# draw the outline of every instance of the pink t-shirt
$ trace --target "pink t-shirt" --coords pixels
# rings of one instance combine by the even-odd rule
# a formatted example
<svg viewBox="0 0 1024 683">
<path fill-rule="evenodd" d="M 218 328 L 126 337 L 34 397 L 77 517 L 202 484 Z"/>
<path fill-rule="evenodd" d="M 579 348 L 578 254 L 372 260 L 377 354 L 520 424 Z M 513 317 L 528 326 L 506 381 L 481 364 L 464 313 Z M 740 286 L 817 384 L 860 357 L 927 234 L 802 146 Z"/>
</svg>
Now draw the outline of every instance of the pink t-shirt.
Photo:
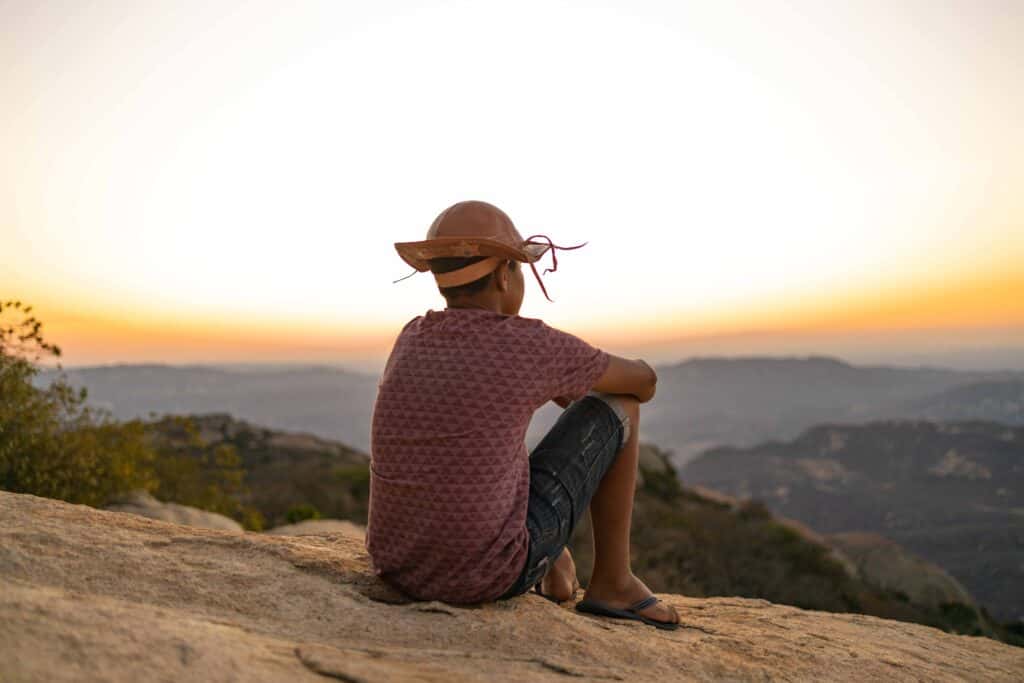
<svg viewBox="0 0 1024 683">
<path fill-rule="evenodd" d="M 370 493 L 366 545 L 375 574 L 411 596 L 423 600 L 468 603 L 496 599 L 510 587 L 526 563 L 528 534 L 525 522 L 529 497 L 529 456 L 523 439 L 534 410 L 557 396 L 575 400 L 587 393 L 608 367 L 610 356 L 575 336 L 550 327 L 540 320 L 476 309 L 445 309 L 414 318 L 404 327 L 396 341 L 380 381 L 372 419 Z"/>
</svg>

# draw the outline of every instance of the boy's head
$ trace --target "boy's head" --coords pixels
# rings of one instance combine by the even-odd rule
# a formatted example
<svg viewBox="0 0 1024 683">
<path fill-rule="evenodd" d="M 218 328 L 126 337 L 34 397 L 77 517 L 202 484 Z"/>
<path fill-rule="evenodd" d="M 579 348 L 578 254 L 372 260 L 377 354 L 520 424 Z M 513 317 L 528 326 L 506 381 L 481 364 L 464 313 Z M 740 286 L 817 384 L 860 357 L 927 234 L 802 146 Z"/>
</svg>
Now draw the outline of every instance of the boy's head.
<svg viewBox="0 0 1024 683">
<path fill-rule="evenodd" d="M 447 287 L 438 285 L 438 289 L 450 307 L 477 307 L 494 309 L 510 315 L 518 314 L 525 293 L 525 282 L 519 262 L 512 259 L 501 260 L 495 269 L 476 279 L 466 283 Z M 487 257 L 478 256 L 474 257 L 439 257 L 428 260 L 430 271 L 436 275 L 455 272 L 484 261 Z"/>
</svg>

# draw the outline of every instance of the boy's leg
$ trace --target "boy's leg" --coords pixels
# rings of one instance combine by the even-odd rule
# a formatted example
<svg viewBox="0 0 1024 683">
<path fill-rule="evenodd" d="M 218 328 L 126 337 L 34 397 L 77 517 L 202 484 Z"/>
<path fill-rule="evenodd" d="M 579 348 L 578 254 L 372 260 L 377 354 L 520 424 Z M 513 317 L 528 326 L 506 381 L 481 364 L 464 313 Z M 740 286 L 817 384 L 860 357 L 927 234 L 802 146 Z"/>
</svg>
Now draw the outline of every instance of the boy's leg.
<svg viewBox="0 0 1024 683">
<path fill-rule="evenodd" d="M 543 594 L 562 600 L 573 596 L 572 586 L 577 583 L 571 557 L 566 547 L 574 528 L 586 513 L 594 492 L 625 440 L 628 432 L 628 417 L 618 411 L 618 404 L 601 400 L 599 395 L 586 397 L 569 405 L 530 455 L 530 491 L 526 522 L 530 538 L 527 560 L 519 577 L 501 598 L 510 597 L 527 591 L 540 582 Z"/>
<path fill-rule="evenodd" d="M 630 531 L 639 454 L 639 402 L 630 395 L 601 396 L 605 400 L 615 401 L 628 417 L 630 428 L 626 439 L 611 465 L 602 478 L 590 502 L 590 508 L 594 546 L 594 565 L 590 582 L 587 588 L 585 598 L 599 600 L 613 607 L 624 608 L 652 594 L 649 588 L 632 573 L 630 566 Z M 672 606 L 660 601 L 638 612 L 649 618 L 662 621 L 679 623 L 679 615 Z"/>
<path fill-rule="evenodd" d="M 526 592 L 537 582 L 547 578 L 549 584 L 573 582 L 576 572 L 565 547 L 575 526 L 589 506 L 594 537 L 595 563 L 586 597 L 600 600 L 613 607 L 627 607 L 649 596 L 652 592 L 630 571 L 629 536 L 639 450 L 639 402 L 631 396 L 592 393 L 566 409 L 530 456 L 531 481 L 527 525 L 530 530 L 530 555 L 521 575 L 502 598 Z M 663 621 L 679 622 L 674 608 L 659 602 L 640 611 L 645 617 Z"/>
<path fill-rule="evenodd" d="M 613 607 L 627 607 L 651 595 L 651 591 L 630 570 L 629 538 L 639 452 L 639 402 L 631 396 L 592 394 L 569 407 L 531 455 L 531 512 L 537 510 L 537 519 L 545 521 L 534 527 L 546 541 L 558 545 L 544 545 L 550 566 L 545 568 L 548 585 L 571 585 L 575 578 L 575 568 L 563 547 L 578 522 L 589 506 L 594 538 L 595 560 L 591 579 L 585 597 L 603 602 Z M 661 601 L 639 611 L 647 618 L 668 622 L 679 622 L 675 609 Z M 549 594 L 542 581 L 542 590 Z"/>
</svg>

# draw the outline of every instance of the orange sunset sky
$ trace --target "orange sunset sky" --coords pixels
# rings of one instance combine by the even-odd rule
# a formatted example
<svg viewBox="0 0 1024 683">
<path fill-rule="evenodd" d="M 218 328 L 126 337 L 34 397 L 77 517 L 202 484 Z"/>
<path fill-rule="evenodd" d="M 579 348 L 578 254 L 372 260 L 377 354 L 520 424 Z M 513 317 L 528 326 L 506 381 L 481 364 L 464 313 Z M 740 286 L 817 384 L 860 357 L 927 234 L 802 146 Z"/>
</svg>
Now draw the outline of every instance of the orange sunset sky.
<svg viewBox="0 0 1024 683">
<path fill-rule="evenodd" d="M 822 3 L 528 2 L 436 2 L 0 3 L 0 298 L 31 302 L 69 365 L 123 362 L 327 362 L 378 369 L 402 323 L 443 303 L 426 273 L 392 285 L 409 271 L 390 245 L 420 238 L 438 211 L 460 199 L 483 199 L 504 208 L 524 235 L 545 233 L 561 245 L 589 241 L 582 250 L 559 253 L 559 270 L 544 279 L 555 303 L 546 303 L 529 274 L 523 315 L 538 317 L 619 353 L 670 362 L 693 354 L 832 354 L 857 362 L 937 362 L 1024 368 L 1024 4 L 1013 2 Z"/>
</svg>

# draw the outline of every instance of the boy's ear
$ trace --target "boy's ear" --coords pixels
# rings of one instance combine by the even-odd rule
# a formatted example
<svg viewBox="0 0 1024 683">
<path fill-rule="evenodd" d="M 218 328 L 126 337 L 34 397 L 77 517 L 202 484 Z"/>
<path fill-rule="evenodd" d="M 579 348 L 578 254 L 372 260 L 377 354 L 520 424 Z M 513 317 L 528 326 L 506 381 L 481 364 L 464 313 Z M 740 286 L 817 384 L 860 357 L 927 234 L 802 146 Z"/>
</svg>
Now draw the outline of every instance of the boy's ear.
<svg viewBox="0 0 1024 683">
<path fill-rule="evenodd" d="M 510 261 L 503 261 L 494 272 L 495 283 L 499 292 L 504 292 L 508 290 L 510 286 Z"/>
</svg>

